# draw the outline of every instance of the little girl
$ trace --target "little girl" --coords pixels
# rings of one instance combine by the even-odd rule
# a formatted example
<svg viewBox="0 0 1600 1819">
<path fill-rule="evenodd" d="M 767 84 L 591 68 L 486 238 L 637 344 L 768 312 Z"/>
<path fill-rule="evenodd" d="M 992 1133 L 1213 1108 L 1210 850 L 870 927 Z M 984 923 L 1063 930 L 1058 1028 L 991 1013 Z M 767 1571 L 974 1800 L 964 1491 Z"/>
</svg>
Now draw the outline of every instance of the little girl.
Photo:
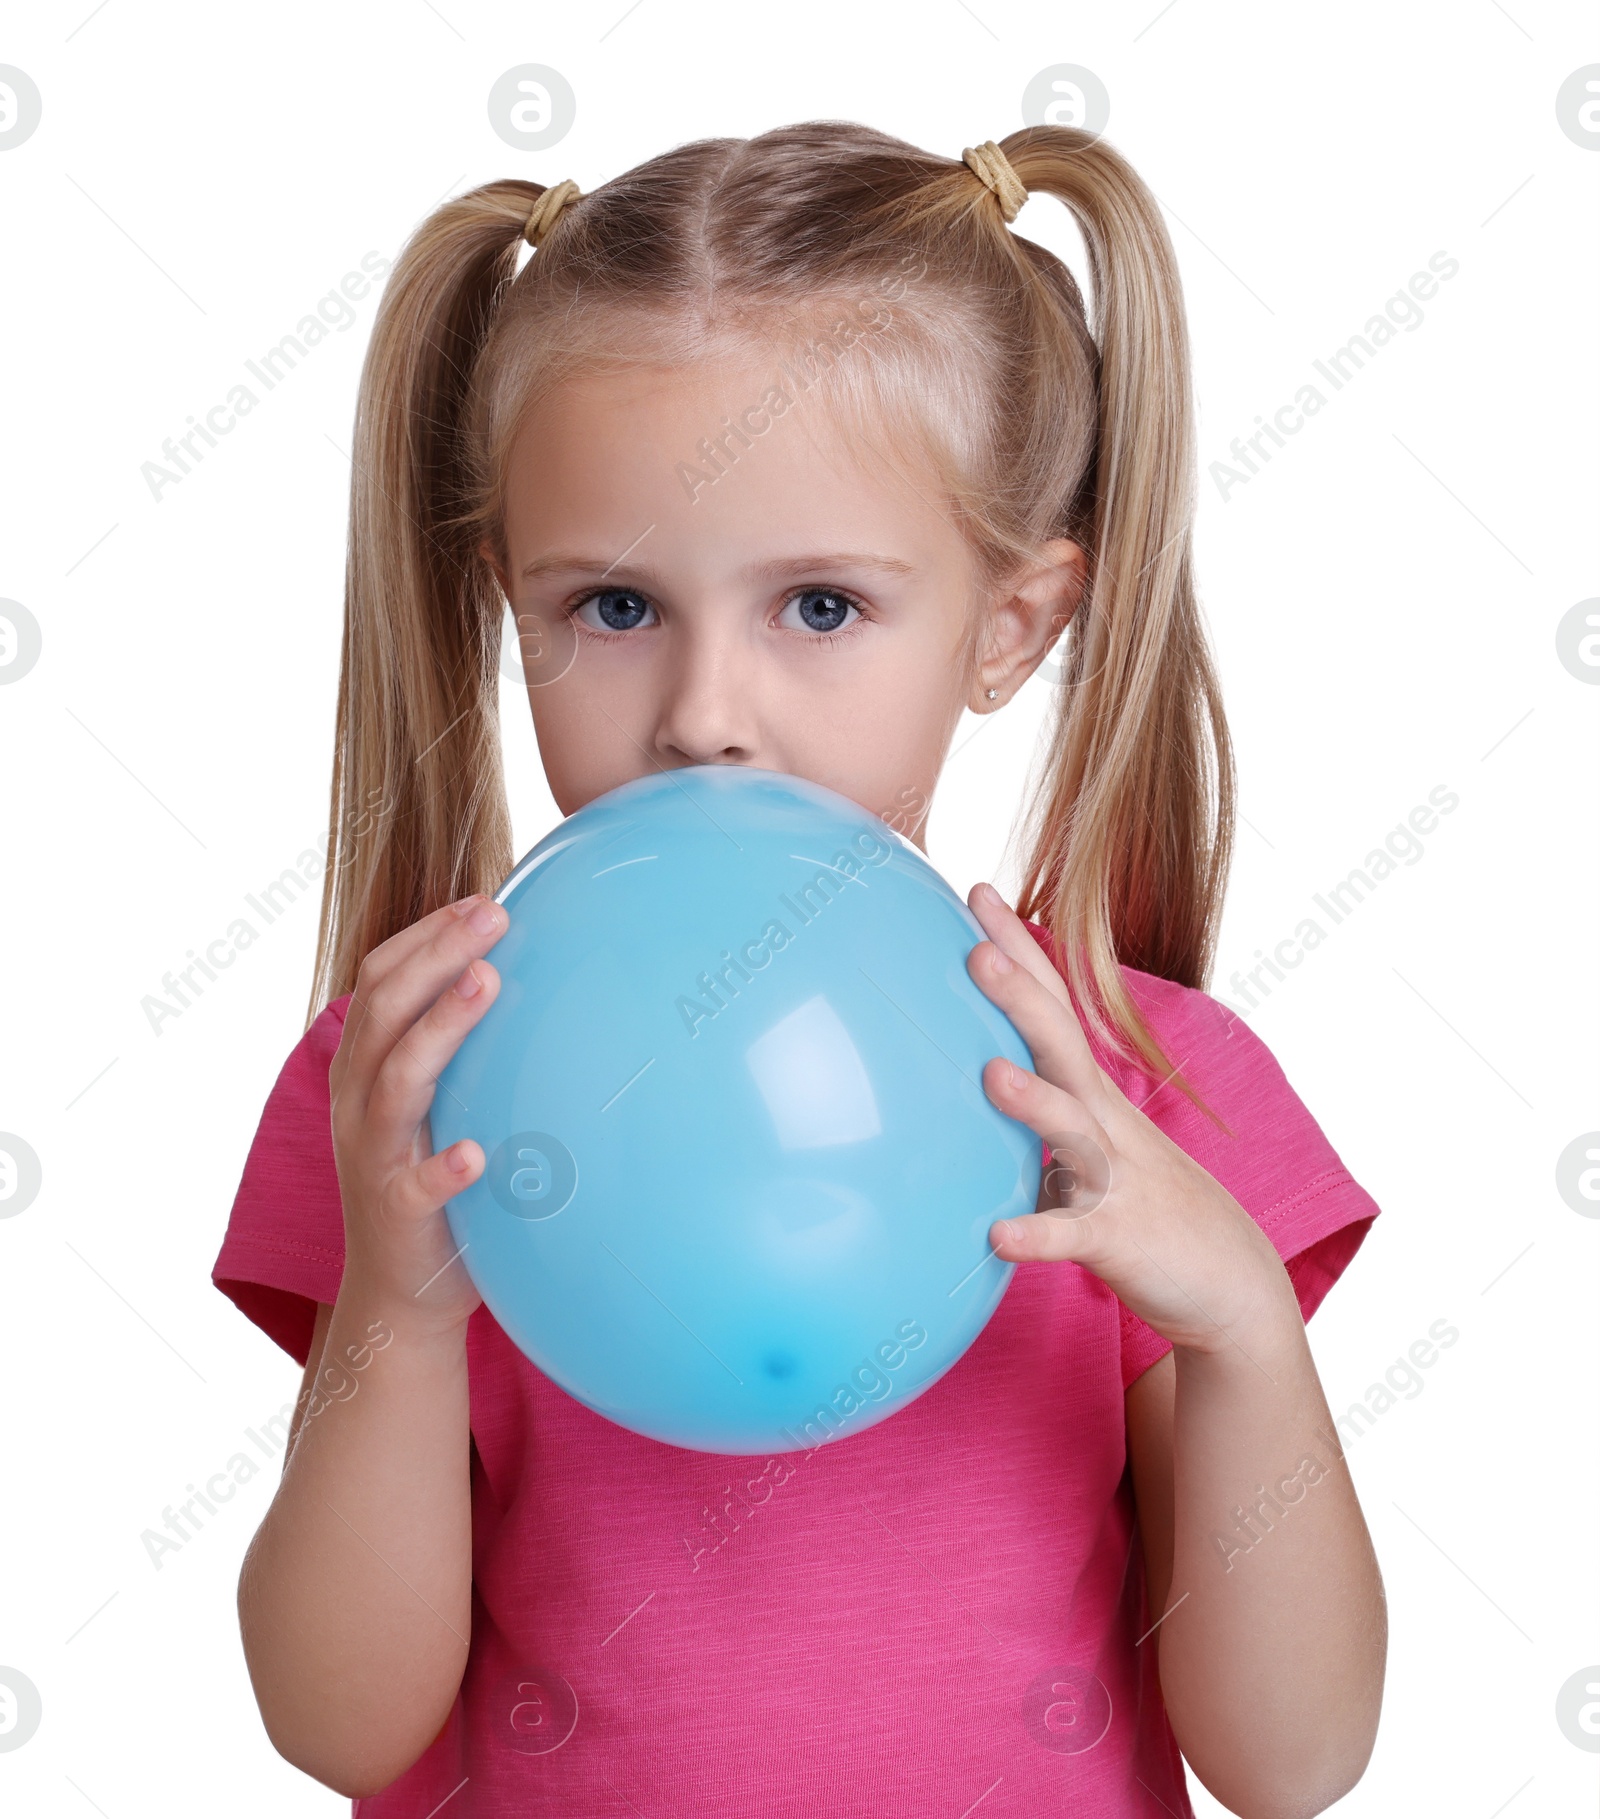
<svg viewBox="0 0 1600 1819">
<path fill-rule="evenodd" d="M 370 1817 L 893 1819 L 1189 1815 L 1183 1761 L 1238 1815 L 1317 1814 L 1360 1778 L 1374 1740 L 1386 1647 L 1382 1583 L 1303 1328 L 1377 1215 L 1258 1038 L 1205 993 L 1231 841 L 1233 766 L 1191 577 L 1192 429 L 1185 328 L 1174 256 L 1150 192 L 1103 140 L 1038 126 L 947 159 L 848 123 L 683 145 L 581 196 L 572 184 L 492 183 L 439 207 L 413 236 L 387 285 L 360 386 L 326 894 L 310 1023 L 267 1100 L 214 1274 L 219 1287 L 306 1367 L 283 1479 L 240 1578 L 243 1643 L 265 1726 L 279 1751 Z M 634 777 L 699 763 L 748 765 L 814 779 L 892 821 L 916 840 L 961 712 L 999 712 L 1066 634 L 1067 650 L 1017 911 L 980 883 L 970 975 L 1023 1033 L 1037 1071 L 989 1062 L 984 1091 L 1054 1155 L 1037 1212 L 989 1232 L 1014 1277 L 989 1326 L 947 1375 L 887 1421 L 804 1452 L 741 1458 L 675 1448 L 612 1425 L 521 1357 L 477 1299 L 441 1210 L 486 1164 L 470 1140 L 433 1154 L 428 1118 L 438 1072 L 496 998 L 497 887 L 513 866 L 497 719 L 500 625 L 510 602 L 543 766 L 564 815 Z M 1034 191 L 1070 207 L 1087 246 L 1095 325 L 1067 268 L 1009 226 Z"/>
</svg>

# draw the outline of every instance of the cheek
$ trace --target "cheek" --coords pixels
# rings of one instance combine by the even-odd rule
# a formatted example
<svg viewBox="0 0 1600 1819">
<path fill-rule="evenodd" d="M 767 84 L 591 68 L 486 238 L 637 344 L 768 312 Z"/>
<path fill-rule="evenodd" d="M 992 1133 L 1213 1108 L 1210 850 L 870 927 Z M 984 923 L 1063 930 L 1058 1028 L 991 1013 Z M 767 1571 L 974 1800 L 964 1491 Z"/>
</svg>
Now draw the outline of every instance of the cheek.
<svg viewBox="0 0 1600 1819">
<path fill-rule="evenodd" d="M 570 675 L 558 683 L 529 693 L 533 724 L 540 760 L 552 798 L 563 816 L 571 814 L 597 796 L 639 775 L 638 748 L 613 720 L 629 726 L 632 720 L 614 688 L 604 693 Z M 599 711 L 594 700 L 606 699 L 611 718 Z"/>
<path fill-rule="evenodd" d="M 920 745 L 940 745 L 951 735 L 966 705 L 970 682 L 965 645 L 958 628 L 942 624 L 897 640 L 880 679 L 880 693 L 886 714 Z"/>
<path fill-rule="evenodd" d="M 908 788 L 930 791 L 964 704 L 957 663 L 913 638 L 884 638 L 876 649 L 847 661 L 841 652 L 807 653 L 810 663 L 794 667 L 769 697 L 771 722 L 764 730 L 788 756 L 788 767 L 825 782 L 878 812 L 888 812 Z"/>
<path fill-rule="evenodd" d="M 949 720 L 952 702 L 959 702 L 958 665 L 936 642 L 914 627 L 904 629 L 875 626 L 857 641 L 801 654 L 799 661 L 785 660 L 780 692 L 803 712 L 819 713 L 835 724 L 844 717 L 862 737 L 892 729 L 899 738 L 920 746 Z"/>
</svg>

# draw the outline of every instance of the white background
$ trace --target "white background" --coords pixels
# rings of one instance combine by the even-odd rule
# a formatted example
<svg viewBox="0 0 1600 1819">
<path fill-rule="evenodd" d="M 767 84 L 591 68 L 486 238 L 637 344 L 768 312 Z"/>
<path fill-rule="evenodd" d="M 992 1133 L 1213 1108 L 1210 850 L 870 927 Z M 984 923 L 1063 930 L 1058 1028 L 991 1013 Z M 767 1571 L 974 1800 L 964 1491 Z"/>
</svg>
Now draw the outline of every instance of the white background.
<svg viewBox="0 0 1600 1819">
<path fill-rule="evenodd" d="M 43 93 L 39 131 L 0 157 L 4 388 L 0 589 L 43 625 L 38 667 L 0 694 L 6 876 L 0 1120 L 43 1160 L 38 1200 L 0 1225 L 4 1488 L 0 1509 L 0 1659 L 42 1689 L 42 1727 L 0 1762 L 0 1804 L 17 1815 L 334 1814 L 343 1804 L 273 1754 L 248 1689 L 233 1609 L 236 1569 L 274 1481 L 264 1472 L 157 1571 L 139 1539 L 293 1393 L 297 1372 L 207 1281 L 245 1154 L 274 1074 L 302 1031 L 317 913 L 309 892 L 197 1003 L 154 1035 L 140 1001 L 324 833 L 334 709 L 351 414 L 374 297 L 157 503 L 139 471 L 374 249 L 391 258 L 439 198 L 501 175 L 596 184 L 677 142 L 819 117 L 856 118 L 946 154 L 1019 127 L 1023 86 L 1047 64 L 1087 65 L 1111 93 L 1110 131 L 1166 208 L 1190 308 L 1201 422 L 1199 570 L 1241 765 L 1243 815 L 1215 988 L 1281 938 L 1439 784 L 1461 805 L 1249 1018 L 1384 1215 L 1311 1328 L 1330 1402 L 1341 1412 L 1441 1318 L 1461 1337 L 1349 1452 L 1386 1579 L 1392 1629 L 1385 1712 L 1372 1765 L 1341 1814 L 1556 1815 L 1594 1811 L 1598 1766 L 1556 1727 L 1557 1689 L 1600 1656 L 1595 1616 L 1595 1262 L 1600 1229 L 1556 1193 L 1557 1155 L 1600 1121 L 1595 1072 L 1595 691 L 1557 661 L 1556 624 L 1595 584 L 1594 157 L 1558 129 L 1557 88 L 1599 52 L 1585 11 L 1548 0 L 1291 8 L 1181 0 L 1062 9 L 999 0 L 761 7 L 710 0 L 527 9 L 472 0 L 246 8 L 86 1 L 12 11 L 0 49 Z M 958 890 L 984 875 L 1015 886 L 1002 847 L 1051 690 L 1037 679 L 998 718 L 964 725 L 931 820 L 931 855 Z M 1269 465 L 1225 499 L 1204 473 L 1441 251 L 1461 270 Z M 560 69 L 577 93 L 577 124 L 551 151 L 519 153 L 490 131 L 485 97 L 503 70 L 531 60 Z M 507 685 L 506 756 L 520 852 L 553 822 L 524 705 Z M 1039 198 L 1016 228 L 1076 258 L 1064 210 Z"/>
</svg>

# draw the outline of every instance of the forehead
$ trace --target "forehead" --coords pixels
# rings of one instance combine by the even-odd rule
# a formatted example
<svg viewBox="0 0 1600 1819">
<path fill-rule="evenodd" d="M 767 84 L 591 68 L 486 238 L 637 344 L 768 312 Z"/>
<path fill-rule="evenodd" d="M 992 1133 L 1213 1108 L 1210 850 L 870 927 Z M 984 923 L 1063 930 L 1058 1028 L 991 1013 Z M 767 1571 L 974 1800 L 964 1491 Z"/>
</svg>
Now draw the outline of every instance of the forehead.
<svg viewBox="0 0 1600 1819">
<path fill-rule="evenodd" d="M 877 547 L 888 537 L 948 560 L 961 545 L 930 463 L 917 449 L 841 402 L 791 364 L 752 356 L 683 366 L 639 365 L 574 375 L 549 388 L 526 412 L 512 447 L 506 475 L 506 530 L 512 548 L 581 534 L 619 552 L 643 534 L 656 550 L 710 540 L 736 545 L 824 537 L 835 547 Z"/>
</svg>

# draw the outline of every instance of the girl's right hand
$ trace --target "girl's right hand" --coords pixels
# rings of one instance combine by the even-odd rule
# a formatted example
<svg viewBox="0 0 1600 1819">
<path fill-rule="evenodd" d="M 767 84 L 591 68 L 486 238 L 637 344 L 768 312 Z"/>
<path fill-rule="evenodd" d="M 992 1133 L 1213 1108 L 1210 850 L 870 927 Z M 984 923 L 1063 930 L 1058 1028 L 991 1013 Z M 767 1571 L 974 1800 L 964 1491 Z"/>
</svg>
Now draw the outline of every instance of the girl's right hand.
<svg viewBox="0 0 1600 1819">
<path fill-rule="evenodd" d="M 355 1295 L 373 1312 L 446 1330 L 462 1326 L 481 1300 L 457 1254 L 443 1206 L 477 1179 L 486 1163 L 482 1147 L 467 1138 L 434 1155 L 427 1122 L 439 1073 L 499 993 L 500 975 L 483 957 L 509 925 L 505 910 L 486 897 L 472 895 L 427 915 L 370 952 L 360 969 L 329 1075 L 334 1152 L 345 1221 L 345 1273 L 339 1296 Z"/>
</svg>

